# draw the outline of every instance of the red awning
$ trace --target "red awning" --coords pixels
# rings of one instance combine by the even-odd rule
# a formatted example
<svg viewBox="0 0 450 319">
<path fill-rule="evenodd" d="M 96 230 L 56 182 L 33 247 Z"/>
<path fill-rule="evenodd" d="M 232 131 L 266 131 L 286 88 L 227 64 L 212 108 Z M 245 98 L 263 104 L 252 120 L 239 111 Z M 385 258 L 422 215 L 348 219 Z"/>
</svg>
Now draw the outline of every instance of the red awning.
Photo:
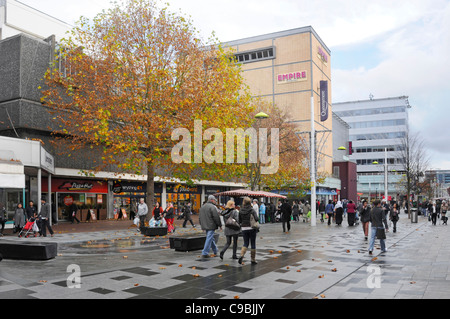
<svg viewBox="0 0 450 319">
<path fill-rule="evenodd" d="M 245 189 L 236 189 L 238 190 L 233 190 L 217 193 L 216 192 L 215 196 L 238 196 L 259 197 L 279 198 L 283 198 L 284 199 L 288 197 L 274 193 L 263 191 L 253 191 Z"/>
</svg>

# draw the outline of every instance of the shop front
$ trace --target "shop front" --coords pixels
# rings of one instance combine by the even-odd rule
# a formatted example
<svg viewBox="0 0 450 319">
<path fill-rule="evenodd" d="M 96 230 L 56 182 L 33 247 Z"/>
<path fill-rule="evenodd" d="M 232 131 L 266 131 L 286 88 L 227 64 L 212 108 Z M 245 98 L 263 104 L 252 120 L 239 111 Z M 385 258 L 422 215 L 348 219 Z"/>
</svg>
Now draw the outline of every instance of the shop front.
<svg viewBox="0 0 450 319">
<path fill-rule="evenodd" d="M 124 210 L 131 220 L 133 219 L 137 210 L 137 205 L 139 202 L 140 198 L 146 198 L 147 193 L 146 192 L 147 182 L 131 181 L 114 181 L 112 188 L 113 196 L 113 200 L 114 214 L 118 213 L 120 218 Z M 161 196 L 163 187 L 162 183 L 155 183 L 154 186 L 155 197 L 155 201 L 161 203 Z"/>
<path fill-rule="evenodd" d="M 172 202 L 176 210 L 179 211 L 187 202 L 191 202 L 191 208 L 194 213 L 198 213 L 202 203 L 201 204 L 202 190 L 202 186 L 197 185 L 192 187 L 186 185 L 178 184 L 166 184 L 166 190 L 167 202 Z"/>
<path fill-rule="evenodd" d="M 67 178 L 52 178 L 51 183 L 51 188 L 52 198 L 54 199 L 57 216 L 58 221 L 65 220 L 71 220 L 72 218 L 70 207 L 74 204 L 77 206 L 78 211 L 76 217 L 81 221 L 86 221 L 94 218 L 98 220 L 103 220 L 107 219 L 107 202 L 108 186 L 107 181 L 93 180 L 86 180 Z M 42 188 L 42 193 L 48 193 L 48 185 L 47 180 L 43 177 Z"/>
</svg>

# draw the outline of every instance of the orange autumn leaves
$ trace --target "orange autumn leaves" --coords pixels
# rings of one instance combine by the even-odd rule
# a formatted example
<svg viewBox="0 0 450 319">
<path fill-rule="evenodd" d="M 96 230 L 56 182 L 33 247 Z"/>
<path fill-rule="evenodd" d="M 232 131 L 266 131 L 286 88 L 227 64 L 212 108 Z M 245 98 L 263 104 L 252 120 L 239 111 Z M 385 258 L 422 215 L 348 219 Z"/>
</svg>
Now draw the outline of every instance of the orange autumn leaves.
<svg viewBox="0 0 450 319">
<path fill-rule="evenodd" d="M 251 112 L 250 97 L 239 66 L 231 61 L 230 57 L 214 38 L 204 42 L 190 20 L 182 16 L 171 13 L 167 8 L 159 8 L 152 0 L 128 0 L 99 14 L 91 21 L 82 17 L 65 40 L 62 41 L 54 65 L 46 73 L 42 101 L 51 109 L 52 129 L 55 137 L 62 139 L 69 153 L 82 149 L 84 156 L 91 156 L 96 165 L 94 171 L 112 167 L 123 172 L 142 175 L 158 167 L 157 176 L 211 178 L 222 180 L 233 175 L 232 167 L 222 165 L 202 163 L 175 165 L 170 159 L 170 150 L 177 141 L 172 141 L 171 134 L 175 128 L 186 128 L 192 132 L 194 120 L 202 120 L 204 127 L 225 128 L 249 127 L 253 119 L 248 116 Z"/>
</svg>

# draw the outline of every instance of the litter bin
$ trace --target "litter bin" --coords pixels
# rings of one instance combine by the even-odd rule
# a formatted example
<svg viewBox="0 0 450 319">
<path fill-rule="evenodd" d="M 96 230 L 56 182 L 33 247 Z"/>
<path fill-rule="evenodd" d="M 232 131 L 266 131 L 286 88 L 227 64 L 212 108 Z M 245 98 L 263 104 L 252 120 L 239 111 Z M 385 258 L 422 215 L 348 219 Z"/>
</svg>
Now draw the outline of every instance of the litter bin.
<svg viewBox="0 0 450 319">
<path fill-rule="evenodd" d="M 411 208 L 411 223 L 418 223 L 418 209 L 416 208 Z"/>
</svg>

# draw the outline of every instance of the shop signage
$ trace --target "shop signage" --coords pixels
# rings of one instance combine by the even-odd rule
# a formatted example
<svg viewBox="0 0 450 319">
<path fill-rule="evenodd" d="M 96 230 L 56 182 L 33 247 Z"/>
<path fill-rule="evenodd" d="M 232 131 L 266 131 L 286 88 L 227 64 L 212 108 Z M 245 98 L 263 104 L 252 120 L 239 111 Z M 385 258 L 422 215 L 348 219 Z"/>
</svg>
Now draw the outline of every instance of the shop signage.
<svg viewBox="0 0 450 319">
<path fill-rule="evenodd" d="M 55 158 L 42 147 L 41 148 L 41 153 L 40 164 L 42 168 L 43 168 L 54 175 L 55 170 L 54 159 Z"/>
<path fill-rule="evenodd" d="M 321 47 L 318 47 L 318 54 L 322 61 L 326 63 L 328 62 L 328 56 L 323 50 Z"/>
<path fill-rule="evenodd" d="M 66 206 L 70 206 L 72 205 L 74 201 L 72 196 L 68 195 L 69 196 L 65 196 L 64 199 L 64 203 Z"/>
<path fill-rule="evenodd" d="M 189 194 L 201 194 L 201 187 L 196 187 L 198 186 L 193 187 L 189 187 L 184 185 L 176 184 L 178 185 L 169 184 L 167 186 L 166 184 L 166 189 L 167 193 Z"/>
<path fill-rule="evenodd" d="M 115 181 L 113 184 L 112 189 L 113 193 L 117 194 L 124 193 L 146 193 L 147 189 L 146 190 L 147 184 L 146 182 L 137 182 L 119 181 Z M 162 191 L 162 184 L 160 183 L 154 183 L 154 192 L 157 193 L 161 193 Z"/>
<path fill-rule="evenodd" d="M 307 79 L 307 72 L 305 71 L 299 71 L 295 72 L 287 73 L 283 74 L 279 74 L 277 77 L 277 84 L 283 84 L 300 81 L 306 81 Z"/>
<path fill-rule="evenodd" d="M 322 122 L 327 120 L 328 118 L 328 82 L 326 81 L 320 81 L 320 117 Z"/>
<path fill-rule="evenodd" d="M 69 179 L 52 178 L 51 181 L 52 188 L 51 192 L 57 192 L 62 193 L 66 192 L 83 193 L 108 193 L 108 186 L 106 181 L 87 180 Z M 42 192 L 48 192 L 48 182 L 47 178 L 43 178 L 41 188 L 42 186 Z"/>
</svg>

